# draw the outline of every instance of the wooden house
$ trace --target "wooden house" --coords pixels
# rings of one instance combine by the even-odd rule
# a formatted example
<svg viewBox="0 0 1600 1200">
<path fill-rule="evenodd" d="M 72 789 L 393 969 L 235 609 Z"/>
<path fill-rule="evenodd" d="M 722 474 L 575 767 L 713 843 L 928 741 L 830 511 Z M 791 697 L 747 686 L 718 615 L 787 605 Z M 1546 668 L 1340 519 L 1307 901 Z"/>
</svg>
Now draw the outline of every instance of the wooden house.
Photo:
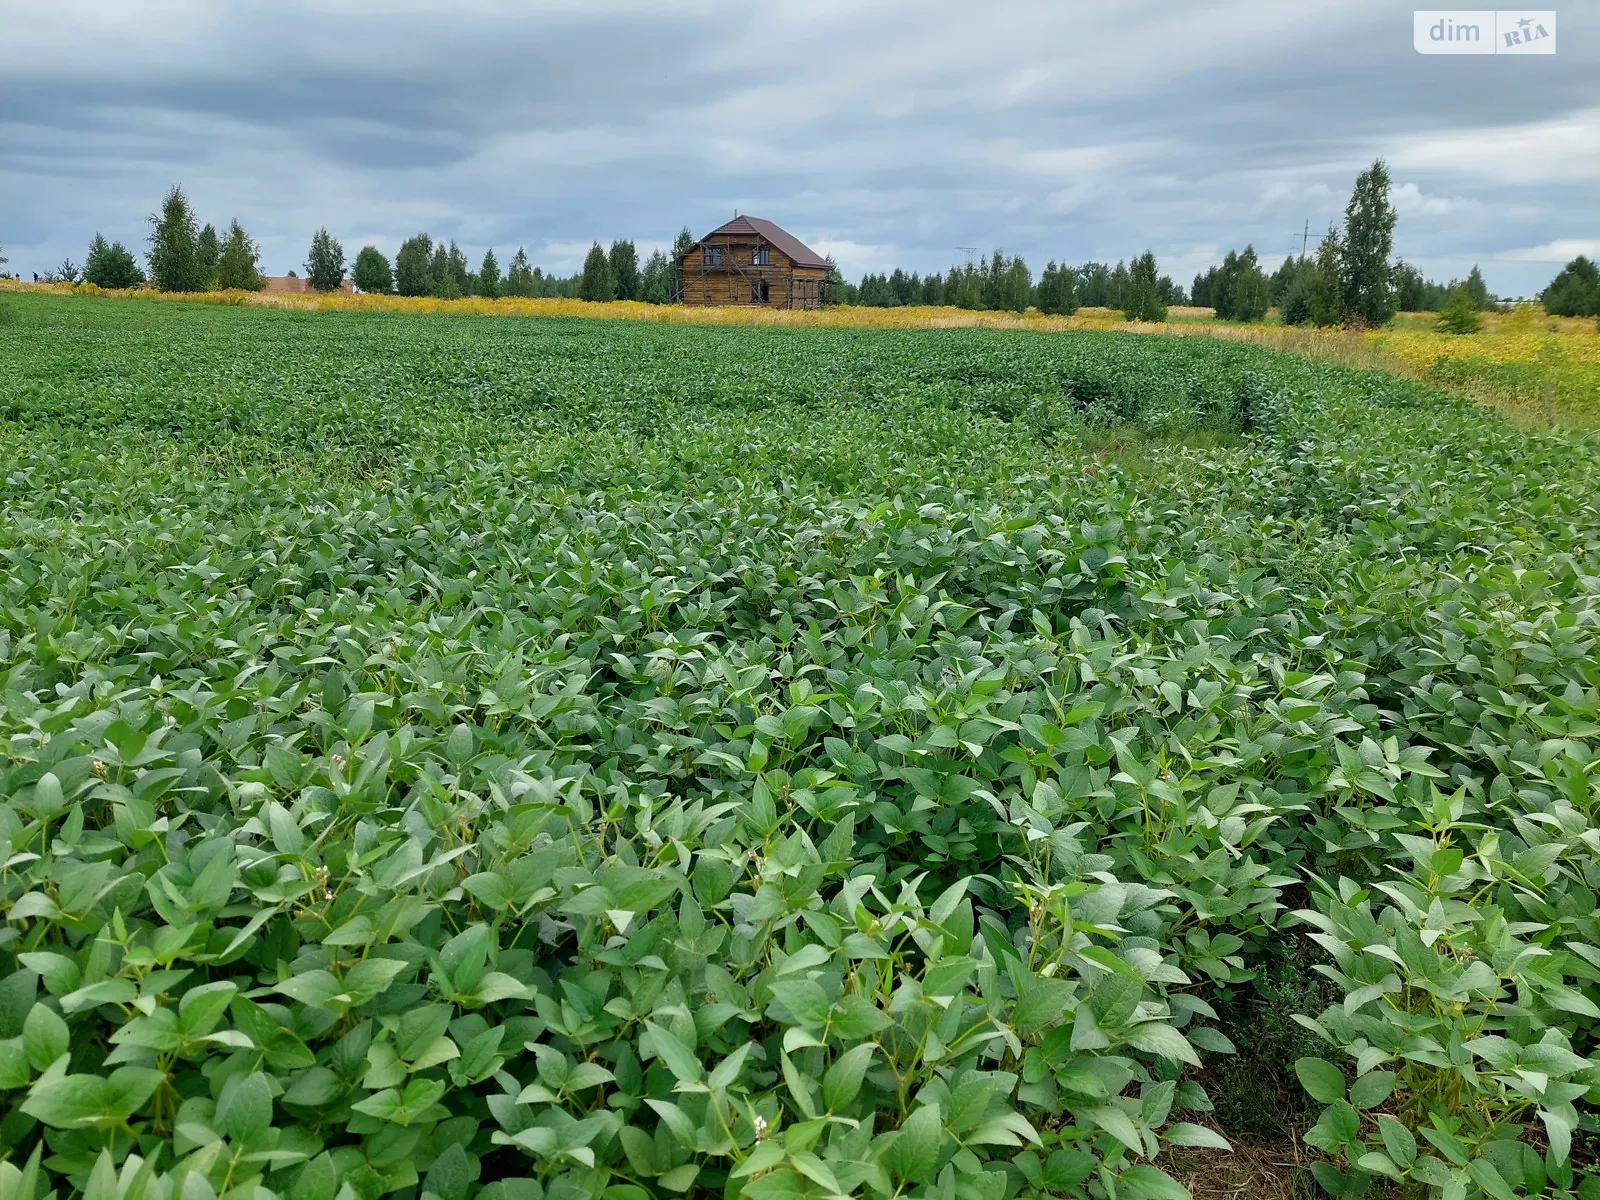
<svg viewBox="0 0 1600 1200">
<path fill-rule="evenodd" d="M 264 276 L 264 291 L 276 293 L 311 293 L 315 291 L 306 278 L 291 274 L 283 276 Z M 353 294 L 354 289 L 353 281 L 348 277 L 344 277 L 341 282 L 337 291 L 344 294 Z"/>
<path fill-rule="evenodd" d="M 738 216 L 698 241 L 676 259 L 679 301 L 691 305 L 718 305 L 813 309 L 821 307 L 823 283 L 827 270 L 826 260 L 776 224 L 759 218 Z"/>
</svg>

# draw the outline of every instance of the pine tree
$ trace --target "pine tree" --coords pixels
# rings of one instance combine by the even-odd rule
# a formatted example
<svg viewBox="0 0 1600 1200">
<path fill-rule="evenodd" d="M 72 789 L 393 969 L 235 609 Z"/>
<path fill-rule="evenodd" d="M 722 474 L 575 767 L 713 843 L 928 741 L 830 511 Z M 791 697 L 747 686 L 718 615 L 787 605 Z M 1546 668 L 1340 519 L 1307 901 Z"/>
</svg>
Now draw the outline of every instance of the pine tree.
<svg viewBox="0 0 1600 1200">
<path fill-rule="evenodd" d="M 1311 285 L 1308 277 L 1299 277 L 1291 284 L 1279 303 L 1279 317 L 1283 324 L 1296 326 L 1310 323 L 1312 318 L 1309 300 Z"/>
<path fill-rule="evenodd" d="M 258 291 L 264 289 L 265 281 L 258 268 L 258 249 L 235 218 L 231 223 L 228 235 L 219 252 L 216 283 L 219 288 Z"/>
<path fill-rule="evenodd" d="M 638 299 L 651 304 L 665 304 L 670 302 L 673 278 L 672 260 L 661 250 L 657 249 L 650 255 L 640 275 Z"/>
<path fill-rule="evenodd" d="M 402 242 L 395 263 L 395 283 L 398 294 L 409 296 L 424 296 L 432 292 L 433 276 L 432 269 L 433 247 L 432 239 L 425 233 L 420 233 Z"/>
<path fill-rule="evenodd" d="M 614 281 L 617 300 L 634 300 L 639 298 L 639 268 L 636 248 L 631 240 L 618 240 L 611 244 L 608 254 L 608 262 Z"/>
<path fill-rule="evenodd" d="M 674 242 L 673 254 L 674 274 L 671 300 L 675 302 L 681 298 L 683 291 L 683 282 L 679 265 L 684 255 L 697 243 L 689 228 L 686 226 L 681 229 Z M 825 279 L 823 287 L 824 295 L 827 290 L 827 284 Z"/>
<path fill-rule="evenodd" d="M 393 272 L 387 258 L 376 246 L 366 245 L 359 251 L 354 261 L 351 274 L 354 286 L 362 292 L 380 294 L 389 292 L 393 285 Z"/>
<path fill-rule="evenodd" d="M 1135 259 L 1127 273 L 1128 281 L 1126 285 L 1123 306 L 1125 319 L 1131 321 L 1164 322 L 1167 317 L 1167 305 L 1161 300 L 1159 271 L 1153 252 L 1147 251 Z"/>
<path fill-rule="evenodd" d="M 108 243 L 98 231 L 90 244 L 83 271 L 84 280 L 102 288 L 123 289 L 136 287 L 144 278 L 132 253 L 120 242 Z"/>
<path fill-rule="evenodd" d="M 197 251 L 206 289 L 216 287 L 217 268 L 221 247 L 215 227 L 208 222 L 201 230 L 197 238 Z"/>
<path fill-rule="evenodd" d="M 602 302 L 615 299 L 615 282 L 605 250 L 596 241 L 588 252 L 583 267 L 579 295 L 585 301 Z"/>
<path fill-rule="evenodd" d="M 1339 324 L 1345 319 L 1344 292 L 1342 278 L 1343 247 L 1338 232 L 1331 226 L 1322 240 L 1307 281 L 1306 305 L 1310 321 L 1321 328 Z"/>
<path fill-rule="evenodd" d="M 163 201 L 161 213 L 148 218 L 153 227 L 148 258 L 152 283 L 162 291 L 182 293 L 204 291 L 206 279 L 199 253 L 197 231 L 191 207 L 180 186 L 174 185 Z"/>
<path fill-rule="evenodd" d="M 507 271 L 505 291 L 507 295 L 519 297 L 529 297 L 537 295 L 536 281 L 530 268 L 525 251 L 520 245 Z"/>
<path fill-rule="evenodd" d="M 477 293 L 492 300 L 502 294 L 499 265 L 491 247 L 485 253 L 477 277 Z"/>
<path fill-rule="evenodd" d="M 447 298 L 459 298 L 461 290 L 452 270 L 447 245 L 441 242 L 434 246 L 428 269 L 429 295 L 441 296 L 441 289 L 447 289 L 446 281 L 448 276 L 448 290 L 451 294 Z"/>
<path fill-rule="evenodd" d="M 1493 303 L 1489 295 L 1486 283 L 1478 266 L 1474 264 L 1467 279 L 1462 286 L 1466 294 L 1474 305 L 1477 311 L 1487 311 L 1493 307 Z"/>
<path fill-rule="evenodd" d="M 1442 332 L 1459 335 L 1464 335 L 1478 332 L 1482 325 L 1479 303 L 1468 284 L 1459 284 L 1451 288 L 1439 314 L 1436 327 Z"/>
<path fill-rule="evenodd" d="M 1396 310 L 1390 260 L 1396 217 L 1389 195 L 1390 179 L 1385 162 L 1381 158 L 1359 176 L 1346 210 L 1344 234 L 1341 245 L 1341 275 L 1346 320 L 1353 318 L 1370 327 L 1382 326 L 1392 319 Z"/>
<path fill-rule="evenodd" d="M 432 294 L 436 299 L 453 300 L 462 298 L 464 294 L 463 290 L 455 272 L 449 268 L 448 259 L 444 266 L 435 278 Z"/>
<path fill-rule="evenodd" d="M 446 267 L 454 278 L 458 295 L 463 296 L 472 294 L 473 284 L 465 255 L 453 239 L 449 242 L 446 254 Z"/>
<path fill-rule="evenodd" d="M 330 292 L 338 289 L 344 280 L 345 272 L 345 254 L 339 242 L 333 238 L 325 228 L 321 228 L 314 235 L 305 265 L 307 281 L 312 288 L 321 292 Z"/>
</svg>

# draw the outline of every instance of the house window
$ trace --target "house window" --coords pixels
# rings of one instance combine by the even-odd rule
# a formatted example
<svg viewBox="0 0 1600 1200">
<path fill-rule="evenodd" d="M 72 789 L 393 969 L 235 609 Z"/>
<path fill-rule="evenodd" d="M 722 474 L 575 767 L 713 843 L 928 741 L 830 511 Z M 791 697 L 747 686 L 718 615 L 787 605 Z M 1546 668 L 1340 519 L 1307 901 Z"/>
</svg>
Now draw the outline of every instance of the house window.
<svg viewBox="0 0 1600 1200">
<path fill-rule="evenodd" d="M 764 304 L 769 302 L 769 285 L 767 280 L 756 280 L 751 282 L 752 302 Z"/>
<path fill-rule="evenodd" d="M 724 253 L 725 248 L 721 246 L 713 246 L 709 245 L 704 247 L 703 253 L 704 257 L 704 264 L 708 267 L 719 267 L 723 265 Z"/>
<path fill-rule="evenodd" d="M 769 265 L 769 248 L 763 245 L 752 248 L 752 264 L 758 266 L 765 266 Z"/>
</svg>

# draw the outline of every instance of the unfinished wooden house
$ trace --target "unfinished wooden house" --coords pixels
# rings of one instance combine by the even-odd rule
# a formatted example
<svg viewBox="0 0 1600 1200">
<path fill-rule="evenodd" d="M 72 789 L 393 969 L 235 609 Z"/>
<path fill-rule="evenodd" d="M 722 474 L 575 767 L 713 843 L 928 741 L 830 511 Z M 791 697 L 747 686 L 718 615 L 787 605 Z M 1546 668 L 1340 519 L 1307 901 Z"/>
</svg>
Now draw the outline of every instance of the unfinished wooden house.
<svg viewBox="0 0 1600 1200">
<path fill-rule="evenodd" d="M 821 307 L 826 260 L 776 224 L 759 218 L 739 216 L 703 237 L 677 258 L 678 298 L 684 304 L 813 309 Z"/>
</svg>

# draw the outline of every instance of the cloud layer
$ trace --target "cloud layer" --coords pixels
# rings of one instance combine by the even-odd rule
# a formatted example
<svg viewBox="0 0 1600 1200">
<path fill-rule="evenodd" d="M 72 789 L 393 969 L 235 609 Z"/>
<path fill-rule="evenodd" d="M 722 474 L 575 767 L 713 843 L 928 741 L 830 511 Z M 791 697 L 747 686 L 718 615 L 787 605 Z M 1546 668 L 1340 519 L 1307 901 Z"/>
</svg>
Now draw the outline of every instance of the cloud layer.
<svg viewBox="0 0 1600 1200">
<path fill-rule="evenodd" d="M 1023 253 L 1031 263 L 1127 257 L 1148 247 L 1180 279 L 1247 241 L 1271 261 L 1338 218 L 1356 171 L 1382 153 L 1397 182 L 1398 251 L 1437 277 L 1461 275 L 1476 261 L 1499 293 L 1530 293 L 1549 279 L 1552 249 L 1600 240 L 1600 5 L 1562 9 L 1557 56 L 1417 56 L 1411 48 L 1411 7 L 1384 0 L 1066 5 L 1024 0 L 773 0 L 758 6 L 715 0 L 360 2 L 353 0 L 59 0 L 47 6 L 0 0 L 7 41 L 0 91 L 0 235 L 13 268 L 42 271 L 81 252 L 94 232 L 137 243 L 166 186 L 181 180 L 205 220 L 239 219 L 262 243 L 269 272 L 299 267 L 312 231 L 325 224 L 350 252 L 370 241 L 389 252 L 418 229 L 459 240 L 471 255 L 525 245 L 534 261 L 566 272 L 592 239 L 668 243 L 681 225 L 702 232 L 740 210 L 771 218 L 838 259 L 848 275 L 892 265 L 942 270 L 968 245 Z"/>
</svg>

